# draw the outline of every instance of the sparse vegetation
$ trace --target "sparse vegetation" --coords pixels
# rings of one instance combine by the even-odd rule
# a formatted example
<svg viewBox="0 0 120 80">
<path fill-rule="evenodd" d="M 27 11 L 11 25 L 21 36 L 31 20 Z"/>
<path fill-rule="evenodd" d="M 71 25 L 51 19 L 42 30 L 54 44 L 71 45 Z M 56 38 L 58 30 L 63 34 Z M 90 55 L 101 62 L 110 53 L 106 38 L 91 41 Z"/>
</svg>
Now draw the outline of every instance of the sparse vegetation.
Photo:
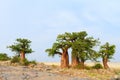
<svg viewBox="0 0 120 80">
<path fill-rule="evenodd" d="M 99 63 L 97 63 L 91 68 L 96 69 L 103 69 L 103 66 Z"/>
<path fill-rule="evenodd" d="M 5 53 L 0 53 L 0 61 L 5 61 L 10 60 L 10 56 L 9 58 L 8 55 Z"/>
<path fill-rule="evenodd" d="M 19 63 L 20 61 L 20 57 L 16 56 L 13 56 L 11 59 L 11 63 Z"/>
<path fill-rule="evenodd" d="M 27 66 L 31 64 L 37 65 L 35 64 L 37 64 L 35 60 L 31 61 L 30 61 L 26 59 L 25 59 L 23 63 L 23 64 L 20 65 Z"/>
<path fill-rule="evenodd" d="M 19 63 L 20 65 L 27 66 L 31 64 L 37 65 L 35 64 L 37 64 L 35 60 L 31 61 L 30 61 L 26 59 L 25 58 L 22 64 L 20 61 L 20 57 L 16 56 L 15 56 L 11 59 L 11 63 Z"/>
<path fill-rule="evenodd" d="M 92 69 L 91 66 L 84 65 L 84 67 L 83 69 L 83 65 L 79 64 L 78 65 L 73 67 L 73 69 L 82 69 L 91 70 Z"/>
</svg>

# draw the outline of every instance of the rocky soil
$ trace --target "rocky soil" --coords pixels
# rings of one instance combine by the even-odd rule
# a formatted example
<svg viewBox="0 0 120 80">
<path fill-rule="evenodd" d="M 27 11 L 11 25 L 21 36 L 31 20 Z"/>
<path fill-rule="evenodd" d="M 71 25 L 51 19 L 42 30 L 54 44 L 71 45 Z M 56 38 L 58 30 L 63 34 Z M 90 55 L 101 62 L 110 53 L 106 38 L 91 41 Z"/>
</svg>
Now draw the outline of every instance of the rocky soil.
<svg viewBox="0 0 120 80">
<path fill-rule="evenodd" d="M 60 67 L 53 65 L 49 66 L 51 65 L 46 65 L 42 63 L 40 63 L 36 65 L 24 66 L 13 65 L 15 66 L 8 65 L 10 66 L 7 65 L 9 64 L 5 65 L 1 64 L 0 67 L 0 80 L 120 80 L 118 75 L 116 75 L 115 71 L 111 70 L 102 70 L 104 69 L 98 70 L 86 70 L 70 69 L 72 68 L 68 69 L 61 69 Z"/>
</svg>

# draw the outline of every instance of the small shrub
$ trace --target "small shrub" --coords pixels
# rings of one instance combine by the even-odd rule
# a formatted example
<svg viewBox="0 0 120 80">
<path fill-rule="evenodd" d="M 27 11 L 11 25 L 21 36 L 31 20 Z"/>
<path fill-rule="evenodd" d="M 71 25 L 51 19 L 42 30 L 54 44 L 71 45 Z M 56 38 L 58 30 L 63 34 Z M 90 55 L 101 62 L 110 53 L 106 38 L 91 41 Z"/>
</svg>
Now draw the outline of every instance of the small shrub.
<svg viewBox="0 0 120 80">
<path fill-rule="evenodd" d="M 21 65 L 26 66 L 30 65 L 31 64 L 37 65 L 35 64 L 37 64 L 35 60 L 31 61 L 30 61 L 26 59 L 25 59 Z"/>
<path fill-rule="evenodd" d="M 73 68 L 77 69 L 85 69 L 85 65 L 79 64 Z"/>
<path fill-rule="evenodd" d="M 34 61 L 30 61 L 26 59 L 22 62 L 21 61 L 19 56 L 13 56 L 15 57 L 11 58 L 11 63 L 18 63 L 23 66 L 27 66 L 31 64 L 37 65 L 35 64 L 37 64 L 36 61 L 32 60 Z"/>
<path fill-rule="evenodd" d="M 80 64 L 75 67 L 73 68 L 78 69 L 83 69 L 90 70 L 92 68 L 89 66 L 84 65 L 84 66 Z"/>
<path fill-rule="evenodd" d="M 13 58 L 11 58 L 11 63 L 20 63 L 20 58 L 17 56 L 13 56 Z"/>
<path fill-rule="evenodd" d="M 29 61 L 26 59 L 21 63 L 20 64 L 24 66 L 28 66 L 29 65 Z"/>
<path fill-rule="evenodd" d="M 96 69 L 103 69 L 103 66 L 99 63 L 96 64 L 91 68 Z"/>
<path fill-rule="evenodd" d="M 72 68 L 78 69 L 81 69 L 82 66 L 79 64 L 76 66 Z"/>
<path fill-rule="evenodd" d="M 91 70 L 91 67 L 89 66 L 85 66 L 86 71 L 87 70 Z"/>
<path fill-rule="evenodd" d="M 59 66 L 52 64 L 54 65 L 50 65 L 54 68 L 57 68 Z"/>
<path fill-rule="evenodd" d="M 34 59 L 33 61 L 29 61 L 30 64 L 35 64 L 36 66 L 37 63 Z"/>
<path fill-rule="evenodd" d="M 8 55 L 5 53 L 0 53 L 0 61 L 5 61 L 10 60 L 10 56 L 9 58 Z"/>
</svg>

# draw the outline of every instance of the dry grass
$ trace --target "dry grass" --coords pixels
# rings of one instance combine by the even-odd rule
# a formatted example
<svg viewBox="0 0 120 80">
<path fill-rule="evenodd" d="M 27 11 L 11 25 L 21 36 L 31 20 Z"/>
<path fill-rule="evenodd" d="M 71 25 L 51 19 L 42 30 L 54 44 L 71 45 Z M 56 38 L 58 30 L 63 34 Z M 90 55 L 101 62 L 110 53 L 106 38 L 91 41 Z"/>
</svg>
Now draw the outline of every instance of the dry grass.
<svg viewBox="0 0 120 80">
<path fill-rule="evenodd" d="M 59 66 L 61 64 L 58 62 L 42 62 L 46 65 L 54 65 Z"/>
<path fill-rule="evenodd" d="M 120 70 L 120 62 L 109 62 L 108 64 L 111 69 L 115 69 Z M 59 66 L 61 64 L 58 62 L 42 62 L 46 65 L 54 65 Z M 96 63 L 91 62 L 87 62 L 87 63 L 84 64 L 88 66 L 92 66 Z M 102 63 L 101 62 L 101 64 L 102 64 Z"/>
<path fill-rule="evenodd" d="M 43 63 L 38 63 L 38 65 L 36 65 L 33 67 L 31 68 L 30 66 L 30 70 L 31 69 L 35 70 L 34 69 L 39 71 L 39 70 L 43 72 L 44 70 L 44 72 L 48 72 L 51 73 L 49 72 L 59 75 L 59 73 L 62 77 L 62 75 L 67 76 L 75 77 L 80 78 L 89 78 L 91 80 L 112 80 L 110 79 L 120 75 L 120 63 L 114 63 L 112 62 L 107 64 L 109 65 L 111 69 L 110 70 L 100 69 L 91 69 L 91 67 L 90 68 L 89 70 L 85 69 L 78 69 L 68 68 L 62 69 L 58 66 L 60 66 L 60 63 L 58 62 L 41 62 Z M 89 68 L 89 66 L 92 66 L 96 63 L 88 62 L 84 64 L 87 65 Z"/>
<path fill-rule="evenodd" d="M 120 63 L 118 62 L 113 62 L 115 63 L 111 62 L 113 63 L 109 63 L 107 64 L 111 67 L 109 68 L 120 70 Z"/>
</svg>

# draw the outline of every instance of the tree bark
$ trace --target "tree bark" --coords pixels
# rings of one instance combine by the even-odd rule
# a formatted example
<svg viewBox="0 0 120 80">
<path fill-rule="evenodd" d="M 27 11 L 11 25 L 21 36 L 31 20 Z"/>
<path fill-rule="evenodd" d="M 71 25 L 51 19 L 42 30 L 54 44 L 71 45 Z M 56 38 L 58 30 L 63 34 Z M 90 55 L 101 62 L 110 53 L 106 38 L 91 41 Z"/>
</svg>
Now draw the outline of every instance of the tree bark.
<svg viewBox="0 0 120 80">
<path fill-rule="evenodd" d="M 84 65 L 85 61 L 83 60 L 81 60 L 80 65 L 81 65 L 81 69 L 85 69 L 85 63 Z"/>
<path fill-rule="evenodd" d="M 79 59 L 76 55 L 76 53 L 73 48 L 71 56 L 71 66 L 73 67 L 77 67 L 75 66 L 79 65 Z"/>
<path fill-rule="evenodd" d="M 64 49 L 62 54 L 61 57 L 61 68 L 68 68 L 69 66 L 69 57 L 67 49 Z"/>
<path fill-rule="evenodd" d="M 108 59 L 106 55 L 104 58 L 103 56 L 103 64 L 105 69 L 108 69 L 109 68 L 108 63 L 107 65 Z"/>
<path fill-rule="evenodd" d="M 25 59 L 25 54 L 22 50 L 20 53 L 20 62 L 23 63 Z"/>
<path fill-rule="evenodd" d="M 77 67 L 75 66 L 79 65 L 79 58 L 75 56 L 72 54 L 72 59 L 71 66 L 73 67 Z"/>
</svg>

